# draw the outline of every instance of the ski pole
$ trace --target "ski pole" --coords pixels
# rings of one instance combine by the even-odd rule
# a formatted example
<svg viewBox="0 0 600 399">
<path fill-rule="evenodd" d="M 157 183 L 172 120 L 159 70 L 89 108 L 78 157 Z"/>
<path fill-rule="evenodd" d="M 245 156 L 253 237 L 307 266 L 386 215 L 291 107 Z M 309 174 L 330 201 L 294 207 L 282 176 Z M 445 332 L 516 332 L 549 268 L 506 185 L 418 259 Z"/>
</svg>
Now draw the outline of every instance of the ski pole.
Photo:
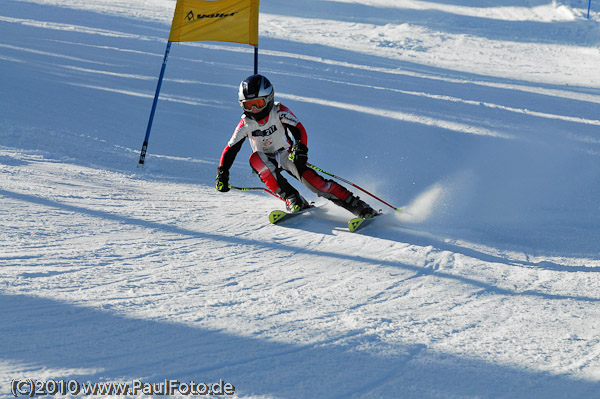
<svg viewBox="0 0 600 399">
<path fill-rule="evenodd" d="M 229 188 L 232 189 L 239 191 L 263 191 L 267 193 L 272 195 L 277 198 L 283 200 L 283 199 L 272 191 L 266 188 L 260 187 L 238 187 L 230 185 L 229 184 Z"/>
<path fill-rule="evenodd" d="M 307 164 L 306 165 L 313 169 L 344 182 L 360 190 L 379 201 L 393 209 L 397 212 L 401 212 L 401 208 L 399 208 L 395 207 L 369 192 L 357 185 L 341 177 L 335 175 L 317 167 L 307 162 Z"/>
</svg>

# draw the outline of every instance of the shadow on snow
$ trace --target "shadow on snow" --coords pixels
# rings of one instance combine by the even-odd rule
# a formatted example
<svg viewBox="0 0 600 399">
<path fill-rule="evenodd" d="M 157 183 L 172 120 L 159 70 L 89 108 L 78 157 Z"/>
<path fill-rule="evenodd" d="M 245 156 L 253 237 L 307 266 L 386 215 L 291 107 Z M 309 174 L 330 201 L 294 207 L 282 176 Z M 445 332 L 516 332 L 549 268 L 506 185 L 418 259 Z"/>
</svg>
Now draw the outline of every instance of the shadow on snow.
<svg viewBox="0 0 600 399">
<path fill-rule="evenodd" d="M 491 364 L 478 360 L 432 352 L 423 345 L 406 345 L 394 348 L 392 356 L 379 357 L 354 349 L 356 345 L 339 346 L 329 342 L 318 342 L 310 344 L 273 342 L 257 338 L 232 335 L 224 332 L 150 320 L 136 319 L 48 299 L 29 296 L 0 294 L 0 316 L 4 322 L 0 328 L 2 360 L 29 364 L 30 376 L 9 375 L 4 379 L 31 377 L 37 369 L 79 369 L 81 374 L 52 377 L 74 379 L 81 382 L 116 381 L 141 379 L 145 382 L 160 382 L 168 378 L 213 384 L 221 379 L 234 385 L 238 395 L 266 395 L 281 398 L 313 397 L 326 398 L 363 397 L 370 394 L 386 398 L 391 394 L 406 398 L 452 397 L 547 398 L 576 397 L 580 399 L 596 397 L 600 384 L 506 366 Z M 351 331 L 348 336 L 337 338 L 356 341 L 375 339 L 370 337 L 355 337 Z"/>
</svg>

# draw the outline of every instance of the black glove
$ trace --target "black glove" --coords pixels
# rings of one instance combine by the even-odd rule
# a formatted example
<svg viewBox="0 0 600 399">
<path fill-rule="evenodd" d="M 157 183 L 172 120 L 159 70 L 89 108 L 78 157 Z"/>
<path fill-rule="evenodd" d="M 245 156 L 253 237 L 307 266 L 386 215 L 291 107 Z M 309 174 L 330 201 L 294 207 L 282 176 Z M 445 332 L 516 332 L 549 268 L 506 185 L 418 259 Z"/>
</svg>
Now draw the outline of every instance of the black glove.
<svg viewBox="0 0 600 399">
<path fill-rule="evenodd" d="M 296 142 L 292 147 L 290 152 L 288 156 L 289 160 L 293 161 L 296 166 L 303 166 L 307 164 L 308 158 L 307 154 L 308 150 L 307 146 L 300 142 Z"/>
<path fill-rule="evenodd" d="M 221 192 L 227 192 L 230 190 L 229 181 L 229 171 L 221 167 L 217 167 L 216 185 L 216 189 Z"/>
</svg>

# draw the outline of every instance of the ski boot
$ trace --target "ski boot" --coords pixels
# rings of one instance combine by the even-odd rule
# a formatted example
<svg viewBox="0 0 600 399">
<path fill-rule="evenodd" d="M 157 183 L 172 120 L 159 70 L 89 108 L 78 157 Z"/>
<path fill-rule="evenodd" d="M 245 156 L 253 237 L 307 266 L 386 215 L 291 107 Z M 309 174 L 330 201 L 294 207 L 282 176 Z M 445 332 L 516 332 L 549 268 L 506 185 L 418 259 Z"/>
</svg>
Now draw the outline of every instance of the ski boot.
<svg viewBox="0 0 600 399">
<path fill-rule="evenodd" d="M 286 208 L 289 213 L 294 213 L 309 208 L 310 204 L 299 194 L 293 194 L 286 198 Z"/>
<path fill-rule="evenodd" d="M 339 200 L 333 200 L 337 205 L 341 206 L 356 216 L 364 219 L 368 219 L 372 218 L 379 213 L 375 210 L 357 196 L 349 195 L 345 201 Z"/>
</svg>

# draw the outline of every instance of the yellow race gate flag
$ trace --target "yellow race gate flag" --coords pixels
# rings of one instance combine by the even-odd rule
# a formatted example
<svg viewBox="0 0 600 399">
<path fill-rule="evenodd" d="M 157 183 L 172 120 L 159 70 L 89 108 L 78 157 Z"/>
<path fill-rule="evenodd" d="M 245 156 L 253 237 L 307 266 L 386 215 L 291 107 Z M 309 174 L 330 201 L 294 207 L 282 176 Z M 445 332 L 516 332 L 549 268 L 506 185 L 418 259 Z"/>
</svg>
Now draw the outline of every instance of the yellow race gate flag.
<svg viewBox="0 0 600 399">
<path fill-rule="evenodd" d="M 169 38 L 169 42 L 202 41 L 220 41 L 242 43 L 247 43 L 254 46 L 258 46 L 258 28 L 259 0 L 216 0 L 212 1 L 196 0 L 177 0 Z"/>
<path fill-rule="evenodd" d="M 254 70 L 256 75 L 258 67 L 258 30 L 259 0 L 177 0 L 170 33 L 160 73 L 138 164 L 138 168 L 144 166 L 150 134 L 168 58 L 172 42 L 201 41 L 220 41 L 240 43 L 246 43 L 254 46 Z"/>
</svg>

